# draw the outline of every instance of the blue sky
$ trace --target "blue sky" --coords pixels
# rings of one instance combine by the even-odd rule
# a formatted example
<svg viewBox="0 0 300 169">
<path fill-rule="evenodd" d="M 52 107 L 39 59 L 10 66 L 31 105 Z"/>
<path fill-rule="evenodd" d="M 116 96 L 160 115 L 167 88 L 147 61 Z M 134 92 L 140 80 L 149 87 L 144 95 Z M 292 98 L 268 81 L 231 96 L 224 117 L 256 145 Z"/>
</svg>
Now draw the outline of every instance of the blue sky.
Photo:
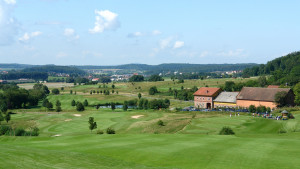
<svg viewBox="0 0 300 169">
<path fill-rule="evenodd" d="M 262 1 L 254 0 L 242 1 L 234 0 L 220 1 L 214 0 L 210 1 L 192 0 L 185 1 L 181 0 L 165 0 L 161 1 L 155 0 L 90 0 L 86 1 L 80 0 L 0 0 L 0 63 L 48 64 L 67 65 L 115 65 L 131 63 L 157 64 L 166 63 L 195 63 L 199 64 L 216 63 L 263 63 L 291 52 L 299 50 L 300 29 L 299 14 L 300 1 L 292 0 L 283 1 L 279 0 L 266 0 Z"/>
</svg>

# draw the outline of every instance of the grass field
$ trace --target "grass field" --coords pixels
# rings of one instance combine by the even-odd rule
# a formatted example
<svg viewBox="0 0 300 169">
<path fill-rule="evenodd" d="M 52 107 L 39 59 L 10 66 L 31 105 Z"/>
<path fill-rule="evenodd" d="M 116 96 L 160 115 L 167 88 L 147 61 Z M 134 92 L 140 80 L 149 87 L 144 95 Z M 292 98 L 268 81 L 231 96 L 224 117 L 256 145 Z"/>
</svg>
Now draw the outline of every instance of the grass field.
<svg viewBox="0 0 300 169">
<path fill-rule="evenodd" d="M 101 108 L 97 110 L 91 106 L 86 108 L 85 112 L 78 112 L 71 105 L 72 99 L 83 102 L 86 98 L 90 105 L 99 103 L 116 102 L 137 98 L 137 93 L 142 91 L 144 99 L 167 98 L 168 96 L 157 95 L 149 96 L 146 91 L 151 85 L 156 85 L 161 91 L 172 85 L 179 87 L 183 85 L 187 88 L 194 86 L 195 82 L 191 80 L 181 84 L 167 84 L 173 81 L 136 83 L 116 83 L 116 90 L 120 93 L 107 96 L 97 94 L 89 95 L 90 90 L 100 90 L 97 85 L 87 85 L 68 87 L 59 95 L 49 95 L 48 100 L 55 104 L 56 100 L 61 100 L 63 112 L 58 113 L 46 110 L 40 106 L 29 109 L 13 110 L 12 120 L 8 123 L 13 126 L 20 126 L 27 128 L 38 125 L 41 134 L 37 137 L 22 137 L 0 136 L 0 151 L 1 163 L 0 168 L 134 168 L 138 169 L 147 168 L 183 168 L 242 169 L 275 169 L 298 168 L 300 161 L 300 111 L 292 112 L 295 117 L 293 120 L 279 121 L 257 117 L 252 117 L 248 113 L 230 117 L 228 112 L 178 112 L 170 110 L 130 110 L 125 112 L 119 109 L 113 110 Z M 234 131 L 236 135 L 226 136 L 218 134 L 223 126 L 230 126 Z M 171 108 L 192 105 L 194 102 L 187 102 L 171 99 Z M 94 117 L 98 125 L 97 129 L 91 132 L 88 127 L 88 117 Z M 109 127 L 115 129 L 117 134 L 113 135 L 104 134 L 100 135 L 96 134 L 96 130 L 104 130 Z M 216 80 L 204 81 L 213 86 L 217 84 Z M 157 123 L 161 119 L 165 125 L 160 127 Z M 69 90 L 77 91 L 77 95 L 69 94 Z M 218 81 L 218 85 L 225 82 Z"/>
<path fill-rule="evenodd" d="M 228 113 L 198 113 L 193 119 L 193 113 L 176 113 L 161 111 L 155 111 L 133 110 L 126 112 L 120 110 L 112 111 L 108 109 L 102 109 L 97 111 L 91 110 L 80 113 L 76 112 L 51 113 L 47 112 L 38 112 L 18 113 L 12 116 L 12 123 L 17 123 L 25 126 L 35 122 L 39 127 L 41 131 L 40 137 L 18 137 L 0 136 L 0 155 L 2 159 L 1 168 L 297 168 L 300 164 L 299 158 L 300 136 L 300 112 L 294 112 L 296 119 L 287 121 L 278 121 L 252 117 L 247 114 L 230 117 Z M 94 117 L 99 129 L 115 128 L 117 135 L 96 135 L 96 131 L 89 132 L 87 120 L 90 116 Z M 223 126 L 229 126 L 236 132 L 236 136 L 222 136 L 217 134 Z M 164 121 L 165 126 L 160 126 L 156 124 L 159 119 Z M 278 130 L 284 128 L 288 133 L 279 134 Z M 137 119 L 131 117 L 136 115 L 144 115 Z M 73 116 L 78 113 L 82 116 Z"/>
</svg>

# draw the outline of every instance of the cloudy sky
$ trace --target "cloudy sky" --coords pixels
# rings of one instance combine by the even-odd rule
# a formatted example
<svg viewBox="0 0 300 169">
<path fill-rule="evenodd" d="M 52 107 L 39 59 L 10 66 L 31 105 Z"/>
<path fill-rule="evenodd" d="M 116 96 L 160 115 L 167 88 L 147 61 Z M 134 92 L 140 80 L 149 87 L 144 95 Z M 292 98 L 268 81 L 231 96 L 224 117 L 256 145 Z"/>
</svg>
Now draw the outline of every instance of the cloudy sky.
<svg viewBox="0 0 300 169">
<path fill-rule="evenodd" d="M 131 63 L 157 64 L 164 63 L 196 63 L 200 64 L 215 63 L 263 63 L 291 52 L 300 50 L 300 24 L 299 20 L 300 14 L 300 1 L 296 0 L 250 0 L 246 1 L 234 0 L 214 0 L 210 1 L 192 0 L 87 0 L 0 0 L 0 63 L 50 64 L 65 65 L 115 65 Z"/>
</svg>

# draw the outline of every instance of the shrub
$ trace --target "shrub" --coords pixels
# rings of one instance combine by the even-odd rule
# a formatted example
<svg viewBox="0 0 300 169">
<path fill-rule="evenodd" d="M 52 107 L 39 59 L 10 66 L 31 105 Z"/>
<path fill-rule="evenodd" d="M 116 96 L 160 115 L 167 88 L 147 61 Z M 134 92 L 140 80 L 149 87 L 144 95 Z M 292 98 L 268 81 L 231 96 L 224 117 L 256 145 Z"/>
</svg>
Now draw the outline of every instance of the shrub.
<svg viewBox="0 0 300 169">
<path fill-rule="evenodd" d="M 24 136 L 26 132 L 23 128 L 19 128 L 15 129 L 15 136 Z"/>
<path fill-rule="evenodd" d="M 156 86 L 154 86 L 150 88 L 149 91 L 149 95 L 155 95 L 153 94 L 158 93 L 158 91 Z"/>
<path fill-rule="evenodd" d="M 101 130 L 97 130 L 96 134 L 100 134 L 100 135 L 105 133 Z"/>
<path fill-rule="evenodd" d="M 109 134 L 115 134 L 115 130 L 111 128 L 107 128 L 106 133 Z"/>
<path fill-rule="evenodd" d="M 84 111 L 85 109 L 82 103 L 80 102 L 78 102 L 76 106 L 76 110 L 79 111 Z"/>
<path fill-rule="evenodd" d="M 38 136 L 39 134 L 39 129 L 36 127 L 34 127 L 31 133 L 31 136 Z"/>
<path fill-rule="evenodd" d="M 10 128 L 12 127 L 3 125 L 1 126 L 0 127 L 0 136 L 3 135 L 4 135 L 12 129 Z"/>
<path fill-rule="evenodd" d="M 164 126 L 164 122 L 161 120 L 160 120 L 156 123 L 160 126 Z"/>
<path fill-rule="evenodd" d="M 52 90 L 52 94 L 55 94 L 56 95 L 60 93 L 59 89 L 56 88 Z"/>
<path fill-rule="evenodd" d="M 281 127 L 278 131 L 279 134 L 287 133 L 286 129 L 282 128 Z"/>
<path fill-rule="evenodd" d="M 225 127 L 227 126 L 223 127 L 219 133 L 221 135 L 234 135 L 235 134 L 233 130 L 229 127 Z"/>
</svg>

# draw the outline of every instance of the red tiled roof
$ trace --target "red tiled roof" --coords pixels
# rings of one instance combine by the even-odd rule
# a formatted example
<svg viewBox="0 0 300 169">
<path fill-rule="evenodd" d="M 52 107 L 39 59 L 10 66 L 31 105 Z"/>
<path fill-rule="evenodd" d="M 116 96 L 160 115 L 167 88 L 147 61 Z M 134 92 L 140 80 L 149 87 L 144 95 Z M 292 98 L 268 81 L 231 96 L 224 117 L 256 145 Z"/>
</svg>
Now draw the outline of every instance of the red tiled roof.
<svg viewBox="0 0 300 169">
<path fill-rule="evenodd" d="M 279 88 L 279 86 L 277 85 L 270 85 L 266 88 Z"/>
<path fill-rule="evenodd" d="M 219 88 L 205 87 L 201 87 L 201 88 L 197 90 L 194 94 L 194 95 L 201 96 L 212 96 L 216 93 L 222 89 Z"/>
<path fill-rule="evenodd" d="M 264 101 L 270 101 L 274 102 L 275 100 L 275 96 L 277 92 L 286 91 L 284 92 L 288 92 L 292 89 L 288 88 L 267 88 L 249 87 L 244 87 L 241 91 L 237 97 L 237 100 L 247 100 Z"/>
</svg>

